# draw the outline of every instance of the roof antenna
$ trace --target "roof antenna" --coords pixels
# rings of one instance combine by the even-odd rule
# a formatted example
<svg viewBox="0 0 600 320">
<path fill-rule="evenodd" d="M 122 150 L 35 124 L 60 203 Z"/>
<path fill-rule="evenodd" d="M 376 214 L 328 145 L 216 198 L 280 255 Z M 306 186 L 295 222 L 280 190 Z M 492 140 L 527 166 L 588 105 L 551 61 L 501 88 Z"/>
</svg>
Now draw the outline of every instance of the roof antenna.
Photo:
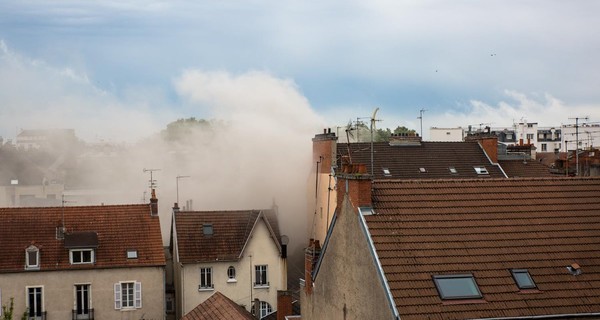
<svg viewBox="0 0 600 320">
<path fill-rule="evenodd" d="M 374 111 L 370 120 L 371 124 L 370 128 L 371 138 L 371 177 L 373 180 L 374 174 L 374 149 L 373 145 L 374 139 L 374 132 L 376 131 L 375 124 L 376 121 L 382 121 L 376 119 L 376 115 L 379 109 L 379 107 L 377 107 Z"/>
<path fill-rule="evenodd" d="M 149 185 L 150 189 L 153 190 L 156 188 L 157 188 L 156 180 L 153 179 L 153 172 L 155 171 L 159 171 L 162 169 L 148 169 L 144 168 L 143 171 L 144 173 L 149 172 L 150 172 L 150 176 Z"/>
<path fill-rule="evenodd" d="M 61 226 L 57 227 L 56 234 L 56 238 L 59 239 L 64 239 L 64 234 L 66 233 L 65 220 L 65 203 L 70 203 L 76 201 L 69 201 L 65 200 L 65 196 L 63 193 L 61 197 L 62 206 L 61 213 L 62 217 L 61 218 Z"/>
</svg>

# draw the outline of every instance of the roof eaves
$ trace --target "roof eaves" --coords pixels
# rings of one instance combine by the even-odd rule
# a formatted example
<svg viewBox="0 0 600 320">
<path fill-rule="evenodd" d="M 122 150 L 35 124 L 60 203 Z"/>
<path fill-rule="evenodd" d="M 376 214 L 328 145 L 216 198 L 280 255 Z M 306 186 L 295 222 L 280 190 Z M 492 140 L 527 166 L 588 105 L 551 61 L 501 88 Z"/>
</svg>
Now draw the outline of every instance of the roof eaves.
<svg viewBox="0 0 600 320">
<path fill-rule="evenodd" d="M 259 216 L 266 224 L 272 239 L 273 239 L 278 249 L 280 254 L 281 254 L 282 250 L 281 244 L 269 221 L 267 216 L 264 214 L 262 209 Z"/>
<path fill-rule="evenodd" d="M 400 319 L 398 310 L 394 301 L 394 297 L 393 296 L 382 266 L 376 251 L 374 243 L 369 231 L 368 226 L 365 219 L 363 215 L 359 213 L 359 223 L 364 234 L 367 240 L 367 244 L 376 265 L 377 271 L 380 281 L 381 281 L 386 293 L 386 297 L 391 310 L 394 315 L 394 319 Z"/>
<path fill-rule="evenodd" d="M 335 226 L 336 225 L 337 217 L 337 209 L 334 214 L 330 223 L 329 229 L 326 235 L 326 237 L 318 259 L 312 274 L 313 282 L 318 274 L 318 273 L 324 256 L 326 251 Z"/>
<path fill-rule="evenodd" d="M 241 259 L 246 247 L 247 247 L 250 238 L 254 231 L 259 220 L 262 215 L 262 211 L 259 211 L 259 212 L 255 219 L 252 227 L 249 233 L 245 235 L 246 239 L 245 238 L 244 244 L 238 256 L 238 259 Z"/>
</svg>

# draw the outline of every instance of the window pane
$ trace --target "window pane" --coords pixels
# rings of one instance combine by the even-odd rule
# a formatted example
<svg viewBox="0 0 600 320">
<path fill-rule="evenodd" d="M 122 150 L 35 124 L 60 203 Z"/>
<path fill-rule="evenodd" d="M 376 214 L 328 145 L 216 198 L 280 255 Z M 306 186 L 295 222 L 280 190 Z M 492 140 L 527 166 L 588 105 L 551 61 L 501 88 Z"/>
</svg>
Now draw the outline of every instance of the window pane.
<svg viewBox="0 0 600 320">
<path fill-rule="evenodd" d="M 37 261 L 37 257 L 38 251 L 28 251 L 28 264 L 31 266 L 35 266 L 38 264 Z"/>
<path fill-rule="evenodd" d="M 481 298 L 481 295 L 475 282 L 472 276 L 451 276 L 447 277 L 435 277 L 434 280 L 442 298 L 443 299 L 477 298 Z"/>
<path fill-rule="evenodd" d="M 536 288 L 535 284 L 529 274 L 527 270 L 513 270 L 512 273 L 517 285 L 520 289 L 531 288 Z"/>
</svg>

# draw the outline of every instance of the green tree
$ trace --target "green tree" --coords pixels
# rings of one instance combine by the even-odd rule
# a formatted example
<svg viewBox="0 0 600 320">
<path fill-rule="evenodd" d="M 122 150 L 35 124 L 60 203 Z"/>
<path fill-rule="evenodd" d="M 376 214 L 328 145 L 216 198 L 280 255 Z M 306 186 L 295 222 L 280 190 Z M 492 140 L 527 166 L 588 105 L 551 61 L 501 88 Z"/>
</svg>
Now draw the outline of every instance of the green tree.
<svg viewBox="0 0 600 320">
<path fill-rule="evenodd" d="M 13 320 L 14 306 L 14 299 L 12 296 L 10 299 L 10 303 L 8 307 L 5 305 L 2 306 L 2 316 L 0 320 Z M 27 318 L 27 312 L 25 311 L 21 317 L 21 320 L 26 320 Z"/>
<path fill-rule="evenodd" d="M 191 137 L 196 133 L 200 131 L 206 131 L 211 132 L 213 128 L 213 121 L 209 121 L 202 119 L 196 119 L 195 117 L 191 117 L 186 119 L 179 119 L 175 121 L 168 124 L 166 129 L 161 132 L 163 139 L 167 141 L 181 141 L 187 139 Z"/>
</svg>

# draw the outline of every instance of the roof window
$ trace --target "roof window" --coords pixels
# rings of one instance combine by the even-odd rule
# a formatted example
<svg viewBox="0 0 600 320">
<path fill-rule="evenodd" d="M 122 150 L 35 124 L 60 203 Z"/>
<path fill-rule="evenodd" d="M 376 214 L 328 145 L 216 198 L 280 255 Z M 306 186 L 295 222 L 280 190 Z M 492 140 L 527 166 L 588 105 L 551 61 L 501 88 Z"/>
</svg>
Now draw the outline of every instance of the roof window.
<svg viewBox="0 0 600 320">
<path fill-rule="evenodd" d="M 375 213 L 372 207 L 359 207 L 359 211 L 363 216 L 367 215 L 371 215 L 375 214 Z"/>
<path fill-rule="evenodd" d="M 135 249 L 127 249 L 126 255 L 127 253 L 127 259 L 137 259 L 138 257 L 138 251 Z"/>
<path fill-rule="evenodd" d="M 384 176 L 386 177 L 390 177 L 392 176 L 390 170 L 387 168 L 382 168 Z"/>
<path fill-rule="evenodd" d="M 512 275 L 519 289 L 531 289 L 536 288 L 536 286 L 527 269 L 514 269 L 512 270 L 511 271 Z"/>
<path fill-rule="evenodd" d="M 573 275 L 580 275 L 582 272 L 581 268 L 578 263 L 574 263 L 567 267 L 567 270 Z"/>
<path fill-rule="evenodd" d="M 483 297 L 472 274 L 463 274 L 461 275 L 450 275 L 434 276 L 433 279 L 440 296 L 442 300 L 457 299 L 478 299 Z"/>
<path fill-rule="evenodd" d="M 203 224 L 203 235 L 208 236 L 212 236 L 214 232 L 213 231 L 213 225 L 211 224 Z"/>
<path fill-rule="evenodd" d="M 422 167 L 419 168 L 420 173 L 426 173 L 427 172 L 426 168 Z"/>
<path fill-rule="evenodd" d="M 451 174 L 457 174 L 458 172 L 455 167 L 449 167 L 449 170 Z"/>
<path fill-rule="evenodd" d="M 489 173 L 485 167 L 483 166 L 475 166 L 474 168 L 475 172 L 479 175 L 488 175 Z"/>
</svg>

